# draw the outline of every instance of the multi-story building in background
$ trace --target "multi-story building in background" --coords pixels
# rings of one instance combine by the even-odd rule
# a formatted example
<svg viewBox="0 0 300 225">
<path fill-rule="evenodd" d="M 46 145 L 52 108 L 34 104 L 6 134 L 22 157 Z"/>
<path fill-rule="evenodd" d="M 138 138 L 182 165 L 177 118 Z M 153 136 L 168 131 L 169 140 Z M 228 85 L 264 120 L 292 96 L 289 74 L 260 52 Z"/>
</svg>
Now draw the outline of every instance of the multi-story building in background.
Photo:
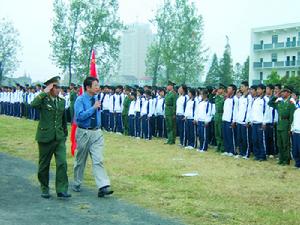
<svg viewBox="0 0 300 225">
<path fill-rule="evenodd" d="M 137 23 L 133 24 L 127 26 L 127 28 L 123 33 L 121 38 L 120 55 L 120 65 L 119 76 L 117 80 L 128 81 L 127 83 L 131 83 L 133 79 L 128 80 L 127 78 L 129 77 L 133 78 L 134 77 L 138 80 L 145 79 L 145 74 L 146 70 L 145 61 L 147 53 L 147 50 L 151 43 L 153 39 L 153 34 L 149 24 L 141 24 Z"/>
<path fill-rule="evenodd" d="M 251 36 L 251 49 L 250 58 L 249 79 L 251 84 L 255 84 L 260 83 L 267 79 L 268 75 L 273 71 L 271 70 L 276 70 L 281 77 L 285 76 L 289 76 L 300 75 L 300 23 L 292 23 L 283 25 L 263 27 L 259 28 L 252 29 Z"/>
</svg>

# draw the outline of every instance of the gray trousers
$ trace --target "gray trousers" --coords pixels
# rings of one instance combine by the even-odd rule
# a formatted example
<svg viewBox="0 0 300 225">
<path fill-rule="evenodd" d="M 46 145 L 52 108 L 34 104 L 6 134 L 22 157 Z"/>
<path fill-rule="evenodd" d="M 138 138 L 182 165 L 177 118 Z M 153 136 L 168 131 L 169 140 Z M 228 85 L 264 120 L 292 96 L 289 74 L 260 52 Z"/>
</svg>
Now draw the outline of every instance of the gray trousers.
<svg viewBox="0 0 300 225">
<path fill-rule="evenodd" d="M 97 130 L 88 130 L 77 128 L 76 135 L 77 145 L 77 149 L 75 157 L 74 170 L 74 185 L 79 186 L 82 184 L 84 172 L 85 167 L 88 155 L 89 153 L 91 158 L 92 162 L 93 173 L 96 181 L 97 189 L 105 186 L 110 185 L 110 181 L 105 170 L 103 163 L 103 146 L 104 142 L 103 135 L 101 129 Z"/>
</svg>

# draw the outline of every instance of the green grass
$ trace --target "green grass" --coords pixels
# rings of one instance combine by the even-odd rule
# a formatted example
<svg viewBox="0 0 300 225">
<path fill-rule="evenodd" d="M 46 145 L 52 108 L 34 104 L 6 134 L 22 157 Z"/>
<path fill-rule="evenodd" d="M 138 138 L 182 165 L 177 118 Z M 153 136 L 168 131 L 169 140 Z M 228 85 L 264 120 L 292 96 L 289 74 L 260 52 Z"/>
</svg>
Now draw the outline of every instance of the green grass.
<svg viewBox="0 0 300 225">
<path fill-rule="evenodd" d="M 194 151 L 183 150 L 176 146 L 163 145 L 163 140 L 155 140 L 149 141 L 132 139 L 128 137 L 105 133 L 105 164 L 112 182 L 116 197 L 124 200 L 150 209 L 164 216 L 177 217 L 187 224 L 224 224 L 233 225 L 237 224 L 290 225 L 300 224 L 300 171 L 296 171 L 292 166 L 287 167 L 277 166 L 275 159 L 260 163 L 250 160 L 235 159 L 221 156 L 212 150 L 204 154 L 200 154 Z M 0 151 L 36 162 L 38 157 L 37 145 L 34 139 L 37 122 L 22 120 L 0 116 Z M 84 183 L 95 189 L 95 185 L 91 170 L 91 163 L 89 159 Z M 72 182 L 73 159 L 70 153 L 69 141 L 67 142 L 69 175 Z M 194 171 L 199 173 L 199 177 L 180 177 L 182 173 Z"/>
</svg>

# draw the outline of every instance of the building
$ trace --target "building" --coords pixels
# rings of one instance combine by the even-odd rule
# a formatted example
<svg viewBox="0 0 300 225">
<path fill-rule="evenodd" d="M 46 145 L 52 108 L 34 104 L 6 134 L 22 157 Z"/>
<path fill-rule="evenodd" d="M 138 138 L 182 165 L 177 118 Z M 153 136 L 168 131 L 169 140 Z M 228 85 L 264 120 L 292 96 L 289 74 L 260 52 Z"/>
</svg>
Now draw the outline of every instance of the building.
<svg viewBox="0 0 300 225">
<path fill-rule="evenodd" d="M 148 47 L 149 47 L 153 39 L 153 35 L 149 24 L 140 24 L 136 23 L 136 24 L 127 25 L 127 29 L 123 33 L 121 38 L 120 55 L 120 66 L 119 75 L 120 77 L 125 76 L 134 76 L 138 80 L 143 77 L 145 77 L 145 73 L 146 69 L 145 62 Z"/>
<path fill-rule="evenodd" d="M 291 24 L 280 25 L 274 26 L 264 27 L 252 29 L 251 34 L 251 49 L 250 58 L 249 79 L 251 84 L 257 84 L 262 82 L 267 79 L 268 75 L 273 71 L 271 70 L 276 70 L 281 77 L 285 76 L 290 77 L 288 76 L 300 75 L 300 23 L 293 23 Z"/>
</svg>

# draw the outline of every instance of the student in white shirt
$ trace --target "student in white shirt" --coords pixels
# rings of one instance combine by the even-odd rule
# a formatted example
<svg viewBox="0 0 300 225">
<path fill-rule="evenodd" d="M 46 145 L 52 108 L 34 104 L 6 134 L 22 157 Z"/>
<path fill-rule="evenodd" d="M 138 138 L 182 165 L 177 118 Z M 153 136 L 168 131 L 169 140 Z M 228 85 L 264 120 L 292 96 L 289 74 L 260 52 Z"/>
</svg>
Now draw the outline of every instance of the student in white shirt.
<svg viewBox="0 0 300 225">
<path fill-rule="evenodd" d="M 140 138 L 142 134 L 141 129 L 141 111 L 142 105 L 145 100 L 144 95 L 143 97 L 144 91 L 142 89 L 138 89 L 137 92 L 136 102 L 135 107 L 135 122 L 136 138 Z"/>
<path fill-rule="evenodd" d="M 222 120 L 222 131 L 223 135 L 224 147 L 225 153 L 224 151 L 223 155 L 230 156 L 234 156 L 236 151 L 235 152 L 236 144 L 236 123 L 235 119 L 236 117 L 235 115 L 237 106 L 237 102 L 238 100 L 235 95 L 237 89 L 235 85 L 233 84 L 232 84 L 227 87 L 227 96 L 224 102 Z"/>
<path fill-rule="evenodd" d="M 250 121 L 252 126 L 252 137 L 253 151 L 255 158 L 255 160 L 261 161 L 265 161 L 266 159 L 266 143 L 265 139 L 266 119 L 266 112 L 267 102 L 265 98 L 264 98 L 266 86 L 260 83 L 257 87 L 257 95 L 252 104 L 251 109 Z"/>
<path fill-rule="evenodd" d="M 236 156 L 236 158 L 243 157 L 244 159 L 248 159 L 249 158 L 251 142 L 251 136 L 249 122 L 250 124 L 249 118 L 251 110 L 252 102 L 252 98 L 250 93 L 249 92 L 249 86 L 248 81 L 243 81 L 245 82 L 242 82 L 240 87 L 241 95 L 238 100 L 236 117 L 237 127 L 236 126 L 237 132 L 237 144 L 239 148 L 239 155 Z"/>
<path fill-rule="evenodd" d="M 115 118 L 115 132 L 118 134 L 122 134 L 123 132 L 122 112 L 123 106 L 124 96 L 122 95 L 123 89 L 123 87 L 119 85 L 119 86 L 116 87 L 115 93 L 113 99 L 113 106 Z"/>
<path fill-rule="evenodd" d="M 165 91 L 162 87 L 160 90 L 159 88 L 159 95 L 157 98 L 155 109 L 156 122 L 157 126 L 157 136 L 160 137 L 166 137 L 165 121 L 164 117 L 165 113 L 165 101 L 164 97 L 165 95 Z"/>
<path fill-rule="evenodd" d="M 291 126 L 292 138 L 292 151 L 293 157 L 295 161 L 295 167 L 300 170 L 300 101 L 299 98 L 296 102 L 296 110 L 294 111 L 293 122 Z"/>
<path fill-rule="evenodd" d="M 152 138 L 152 130 L 150 121 L 152 117 L 154 112 L 153 107 L 153 101 L 151 96 L 151 92 L 150 90 L 146 90 L 145 93 L 145 97 L 146 97 L 145 101 L 143 101 L 141 112 L 142 124 L 142 137 L 147 140 L 151 140 Z"/>
<path fill-rule="evenodd" d="M 101 125 L 104 130 L 109 131 L 109 113 L 110 95 L 110 89 L 108 85 L 104 86 L 103 93 L 101 99 L 101 110 L 102 108 L 101 115 Z"/>
<path fill-rule="evenodd" d="M 196 125 L 195 125 L 194 121 L 196 108 L 197 104 L 195 98 L 196 93 L 195 89 L 190 89 L 188 92 L 189 99 L 187 103 L 186 109 L 184 114 L 185 124 L 184 136 L 185 138 L 184 143 L 186 147 L 184 148 L 189 149 L 193 149 L 197 147 Z"/>
<path fill-rule="evenodd" d="M 198 126 L 199 144 L 200 142 L 198 150 L 199 152 L 203 152 L 207 151 L 210 138 L 210 133 L 209 126 L 212 119 L 212 104 L 209 102 L 208 97 L 209 92 L 205 89 L 206 90 L 202 90 L 201 97 L 202 101 L 196 106 L 195 119 L 194 117 L 195 122 Z"/>
<path fill-rule="evenodd" d="M 114 106 L 114 98 L 115 100 L 114 96 L 115 88 L 113 87 L 110 88 L 109 101 L 109 131 L 111 132 L 115 132 L 115 123 Z"/>
<path fill-rule="evenodd" d="M 181 85 L 178 90 L 179 97 L 177 98 L 176 103 L 176 124 L 177 132 L 179 136 L 180 141 L 180 145 L 182 146 L 186 145 L 184 143 L 184 115 L 186 108 L 187 102 L 189 99 L 188 95 L 187 94 L 187 86 L 185 85 Z"/>
<path fill-rule="evenodd" d="M 135 129 L 135 111 L 136 97 L 136 93 L 132 92 L 129 96 L 129 97 L 131 100 L 128 113 L 129 129 L 129 136 L 134 137 L 135 137 L 136 130 Z"/>
</svg>

